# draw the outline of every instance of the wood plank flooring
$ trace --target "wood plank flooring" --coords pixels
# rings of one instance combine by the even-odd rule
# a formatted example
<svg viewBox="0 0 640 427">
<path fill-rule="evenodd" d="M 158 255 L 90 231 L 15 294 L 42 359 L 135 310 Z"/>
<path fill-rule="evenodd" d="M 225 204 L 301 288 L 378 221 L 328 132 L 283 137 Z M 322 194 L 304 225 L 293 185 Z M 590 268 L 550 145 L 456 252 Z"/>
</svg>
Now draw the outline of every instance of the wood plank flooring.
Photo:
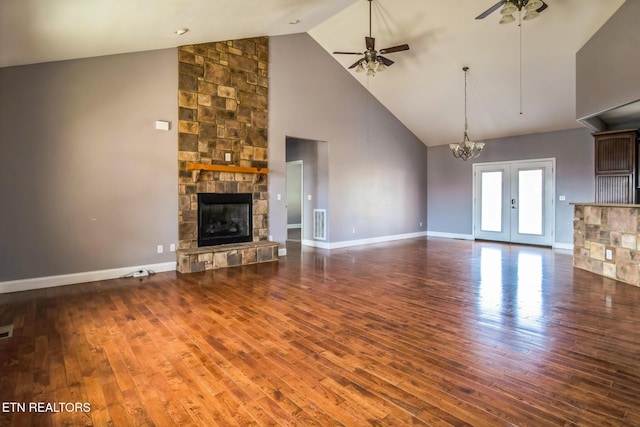
<svg viewBox="0 0 640 427">
<path fill-rule="evenodd" d="M 541 248 L 492 243 L 425 238 L 328 251 L 292 247 L 280 262 L 185 275 L 162 273 L 141 279 L 123 279 L 0 295 L 0 325 L 14 323 L 14 336 L 0 342 L 0 426 L 134 426 L 308 426 L 423 425 L 446 426 L 545 426 L 549 425 L 640 426 L 640 289 L 572 268 L 572 255 Z M 63 406 L 69 403 L 90 405 L 88 412 Z M 32 402 L 62 406 L 27 410 Z M 11 403 L 28 405 L 26 410 L 7 406 Z"/>
</svg>

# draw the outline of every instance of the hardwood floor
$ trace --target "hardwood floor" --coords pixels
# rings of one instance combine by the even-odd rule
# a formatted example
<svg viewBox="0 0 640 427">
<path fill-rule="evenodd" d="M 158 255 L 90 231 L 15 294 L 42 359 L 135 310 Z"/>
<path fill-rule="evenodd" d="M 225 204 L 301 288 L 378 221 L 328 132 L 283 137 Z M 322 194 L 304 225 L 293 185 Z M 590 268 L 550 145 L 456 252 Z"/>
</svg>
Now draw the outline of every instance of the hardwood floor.
<svg viewBox="0 0 640 427">
<path fill-rule="evenodd" d="M 193 274 L 161 273 L 145 279 L 123 279 L 0 295 L 0 325 L 14 324 L 14 336 L 0 341 L 0 425 L 228 426 L 265 425 L 291 426 L 430 425 L 518 426 L 575 425 L 604 426 L 640 426 L 640 289 L 573 268 L 571 255 L 546 249 L 502 244 L 425 238 L 328 251 L 290 247 L 280 262 Z M 34 401 L 51 405 L 29 410 Z M 87 407 L 64 406 L 65 402 L 91 405 Z"/>
</svg>

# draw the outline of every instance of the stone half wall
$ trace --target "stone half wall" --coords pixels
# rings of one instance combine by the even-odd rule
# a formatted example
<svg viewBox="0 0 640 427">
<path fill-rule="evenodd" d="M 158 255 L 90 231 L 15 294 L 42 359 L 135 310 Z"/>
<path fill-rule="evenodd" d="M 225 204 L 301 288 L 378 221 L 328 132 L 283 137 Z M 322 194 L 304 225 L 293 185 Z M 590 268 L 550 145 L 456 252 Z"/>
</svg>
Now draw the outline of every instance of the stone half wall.
<svg viewBox="0 0 640 427">
<path fill-rule="evenodd" d="M 268 217 L 267 176 L 250 173 L 203 171 L 195 182 L 192 173 L 187 167 L 189 163 L 212 164 L 263 168 L 267 166 L 268 96 L 268 37 L 247 39 L 183 46 L 178 49 L 179 71 L 178 95 L 179 115 L 178 131 L 179 191 L 179 250 L 197 249 L 197 194 L 202 192 L 215 193 L 251 193 L 253 197 L 253 241 L 265 241 L 268 237 Z M 225 155 L 230 157 L 230 161 L 225 161 Z"/>
<path fill-rule="evenodd" d="M 574 267 L 580 268 L 600 275 L 640 287 L 640 224 L 639 219 L 640 205 L 584 205 L 576 204 L 574 208 L 574 252 L 573 263 Z"/>
</svg>

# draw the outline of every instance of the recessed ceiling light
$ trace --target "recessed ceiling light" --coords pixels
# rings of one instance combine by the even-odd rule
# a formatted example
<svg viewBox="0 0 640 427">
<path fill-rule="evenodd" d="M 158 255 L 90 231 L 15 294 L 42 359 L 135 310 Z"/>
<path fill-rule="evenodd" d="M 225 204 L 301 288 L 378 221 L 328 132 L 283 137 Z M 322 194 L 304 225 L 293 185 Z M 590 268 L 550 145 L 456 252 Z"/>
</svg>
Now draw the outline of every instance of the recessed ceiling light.
<svg viewBox="0 0 640 427">
<path fill-rule="evenodd" d="M 174 33 L 178 35 L 182 35 L 188 32 L 190 30 L 187 28 L 180 28 L 182 29 L 175 30 Z"/>
<path fill-rule="evenodd" d="M 291 21 L 288 23 L 291 25 L 296 25 L 300 23 L 301 22 L 300 19 L 296 19 Z"/>
</svg>

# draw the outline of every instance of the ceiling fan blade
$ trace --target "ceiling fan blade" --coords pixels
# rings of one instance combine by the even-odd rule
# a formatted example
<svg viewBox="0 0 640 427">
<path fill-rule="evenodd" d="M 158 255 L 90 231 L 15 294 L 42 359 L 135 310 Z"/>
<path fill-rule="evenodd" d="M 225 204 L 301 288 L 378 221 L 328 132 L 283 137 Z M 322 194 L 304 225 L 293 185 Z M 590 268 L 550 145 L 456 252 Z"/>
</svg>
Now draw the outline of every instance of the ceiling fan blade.
<svg viewBox="0 0 640 427">
<path fill-rule="evenodd" d="M 353 65 L 352 65 L 347 68 L 352 69 L 354 68 L 363 61 L 364 61 L 364 58 L 357 60 Z"/>
<path fill-rule="evenodd" d="M 336 51 L 332 53 L 334 54 L 338 54 L 351 55 L 363 55 L 363 53 L 359 52 L 348 52 Z"/>
<path fill-rule="evenodd" d="M 409 45 L 407 44 L 403 44 L 396 46 L 382 49 L 378 52 L 385 54 L 397 52 L 402 51 L 409 50 Z"/>
<path fill-rule="evenodd" d="M 377 59 L 378 61 L 383 63 L 387 67 L 393 64 L 395 62 L 387 58 L 380 56 L 378 56 Z"/>
<path fill-rule="evenodd" d="M 483 19 L 492 13 L 505 3 L 506 0 L 501 0 L 482 13 L 475 18 L 476 20 Z"/>
<path fill-rule="evenodd" d="M 365 42 L 367 50 L 375 50 L 375 38 L 371 37 L 365 37 Z"/>
<path fill-rule="evenodd" d="M 543 1 L 543 5 L 535 11 L 537 11 L 539 13 L 543 11 L 547 8 L 548 8 L 548 5 L 544 2 Z"/>
</svg>

